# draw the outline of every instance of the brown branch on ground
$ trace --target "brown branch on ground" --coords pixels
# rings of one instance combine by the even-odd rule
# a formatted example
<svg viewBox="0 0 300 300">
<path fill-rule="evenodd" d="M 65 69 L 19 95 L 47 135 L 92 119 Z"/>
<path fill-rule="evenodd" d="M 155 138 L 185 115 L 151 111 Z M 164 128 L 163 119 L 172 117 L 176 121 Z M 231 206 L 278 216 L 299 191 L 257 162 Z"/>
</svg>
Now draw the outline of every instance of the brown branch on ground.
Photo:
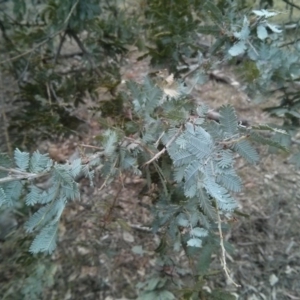
<svg viewBox="0 0 300 300">
<path fill-rule="evenodd" d="M 6 33 L 6 29 L 2 22 L 0 20 L 0 29 L 2 33 L 2 36 L 7 43 L 11 46 L 15 46 L 14 45 L 13 43 L 7 35 Z"/>
<path fill-rule="evenodd" d="M 95 63 L 91 55 L 87 50 L 82 42 L 76 33 L 72 30 L 68 29 L 66 32 L 69 36 L 73 38 L 83 53 L 85 55 L 91 66 L 93 71 L 100 77 L 101 77 L 101 74 L 97 68 Z"/>
<path fill-rule="evenodd" d="M 300 10 L 300 6 L 297 5 L 293 3 L 288 0 L 282 0 L 282 1 L 291 6 Z"/>
<path fill-rule="evenodd" d="M 60 40 L 60 42 L 56 53 L 54 59 L 54 64 L 58 63 L 57 62 L 58 56 L 59 56 L 64 42 L 67 34 L 67 31 L 68 30 L 64 31 L 62 36 Z"/>
<path fill-rule="evenodd" d="M 113 203 L 112 204 L 109 208 L 104 217 L 104 227 L 107 223 L 111 222 L 112 217 L 112 213 L 117 204 L 117 202 L 122 191 L 124 187 L 123 182 L 125 178 L 126 177 L 122 178 L 123 177 L 121 174 L 120 179 L 122 183 L 120 184 L 116 194 L 113 199 Z"/>
<path fill-rule="evenodd" d="M 0 99 L 0 103 L 2 107 L 1 112 L 2 120 L 3 118 L 2 128 L 4 135 L 8 152 L 11 157 L 13 152 L 13 151 L 9 133 L 8 130 L 8 122 L 6 113 L 4 105 L 5 100 L 4 99 L 3 86 L 2 75 L 0 72 L 0 82 L 1 86 Z"/>
</svg>

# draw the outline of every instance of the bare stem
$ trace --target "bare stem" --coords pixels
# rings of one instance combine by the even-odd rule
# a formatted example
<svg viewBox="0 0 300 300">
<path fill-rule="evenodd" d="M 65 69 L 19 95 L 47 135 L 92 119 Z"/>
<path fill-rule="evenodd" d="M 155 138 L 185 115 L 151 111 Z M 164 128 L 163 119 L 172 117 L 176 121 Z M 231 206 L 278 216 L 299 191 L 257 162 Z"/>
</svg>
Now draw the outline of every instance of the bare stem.
<svg viewBox="0 0 300 300">
<path fill-rule="evenodd" d="M 0 170 L 5 171 L 11 174 L 16 174 L 14 175 L 10 175 L 4 178 L 0 178 L 0 184 L 1 184 L 14 181 L 21 180 L 25 179 L 30 180 L 42 177 L 48 174 L 47 172 L 40 173 L 38 174 L 34 173 L 30 173 L 15 169 L 11 168 L 7 168 L 0 166 Z"/>
<path fill-rule="evenodd" d="M 144 166 L 147 165 L 148 165 L 159 158 L 160 156 L 164 154 L 168 147 L 175 141 L 182 131 L 182 126 L 181 126 L 178 131 L 171 139 L 162 150 L 157 153 L 154 157 L 145 163 Z"/>
<path fill-rule="evenodd" d="M 234 284 L 236 287 L 240 287 L 232 278 L 229 272 L 230 272 L 228 268 L 227 269 L 226 256 L 226 251 L 224 245 L 224 239 L 221 226 L 221 218 L 220 216 L 218 206 L 216 210 L 217 211 L 218 223 L 218 227 L 220 238 L 220 245 L 222 253 L 221 262 L 223 266 L 223 269 L 226 275 L 226 276 L 230 282 Z"/>
<path fill-rule="evenodd" d="M 219 144 L 224 145 L 230 145 L 234 143 L 237 143 L 243 140 L 248 138 L 248 135 L 244 135 L 246 136 L 242 136 L 239 138 L 234 140 L 219 142 Z"/>
</svg>

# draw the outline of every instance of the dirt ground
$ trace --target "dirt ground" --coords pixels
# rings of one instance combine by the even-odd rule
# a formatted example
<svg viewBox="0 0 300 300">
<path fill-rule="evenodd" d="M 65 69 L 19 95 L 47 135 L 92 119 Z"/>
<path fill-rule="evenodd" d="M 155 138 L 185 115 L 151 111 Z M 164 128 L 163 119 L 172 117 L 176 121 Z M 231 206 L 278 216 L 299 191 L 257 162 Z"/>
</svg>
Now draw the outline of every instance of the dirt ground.
<svg viewBox="0 0 300 300">
<path fill-rule="evenodd" d="M 44 293 L 43 299 L 102 299 L 106 300 L 117 299 L 136 299 L 136 284 L 156 269 L 154 250 L 159 242 L 159 236 L 154 236 L 144 228 L 138 228 L 151 223 L 151 215 L 147 208 L 152 204 L 150 198 L 139 195 L 144 183 L 141 179 L 123 178 L 123 186 L 118 183 L 100 189 L 104 181 L 100 176 L 95 178 L 95 188 L 91 188 L 86 180 L 81 181 L 82 199 L 70 204 L 64 213 L 60 228 L 60 234 L 57 250 L 51 259 L 54 266 L 54 285 Z M 239 299 L 256 300 L 269 300 L 300 299 L 300 218 L 300 198 L 299 194 L 300 174 L 288 161 L 290 154 L 278 153 L 270 153 L 266 147 L 257 146 L 261 160 L 259 164 L 250 167 L 243 159 L 238 160 L 237 167 L 245 185 L 244 190 L 235 196 L 239 202 L 241 211 L 249 215 L 249 218 L 239 217 L 226 237 L 236 250 L 226 258 L 232 278 L 242 287 L 237 288 L 230 284 L 223 273 L 207 281 L 206 288 L 224 287 Z M 216 109 L 225 103 L 231 103 L 236 108 L 239 118 L 252 124 L 276 122 L 261 110 L 267 103 L 258 104 L 245 100 L 245 95 L 227 84 L 211 80 L 194 91 L 193 95 L 198 101 L 203 102 Z M 133 54 L 122 71 L 124 80 L 133 79 L 140 82 L 149 71 L 147 61 L 137 62 Z M 68 156 L 75 152 L 77 139 L 50 145 L 55 153 L 62 153 L 63 146 Z M 93 124 L 83 143 L 93 144 L 93 138 L 102 127 L 92 120 Z M 140 254 L 133 247 L 139 245 L 145 252 Z M 213 266 L 219 264 L 219 258 L 215 256 Z M 232 74 L 230 69 L 222 71 Z"/>
<path fill-rule="evenodd" d="M 250 166 L 241 159 L 238 163 L 238 169 L 245 185 L 243 192 L 237 195 L 242 211 L 249 214 L 250 218 L 240 218 L 233 226 L 231 232 L 227 235 L 228 241 L 234 245 L 235 249 L 234 255 L 229 258 L 229 264 L 234 277 L 241 286 L 234 292 L 242 299 L 254 300 L 259 299 L 300 299 L 300 286 L 299 282 L 300 268 L 299 258 L 300 254 L 299 248 L 300 240 L 299 232 L 300 228 L 299 212 L 300 208 L 299 199 L 299 186 L 300 172 L 289 163 L 289 158 L 293 150 L 288 154 L 280 152 L 276 153 L 270 153 L 268 148 L 259 146 L 257 149 L 260 155 L 260 163 L 255 166 Z M 262 108 L 274 103 L 277 99 L 267 99 L 270 101 L 259 104 L 245 101 L 243 96 L 233 91 L 231 87 L 209 82 L 206 86 L 205 96 L 203 96 L 214 108 L 224 103 L 233 104 L 242 120 L 247 120 L 250 124 L 267 123 L 278 123 L 278 120 L 272 118 L 267 114 L 262 112 Z"/>
</svg>

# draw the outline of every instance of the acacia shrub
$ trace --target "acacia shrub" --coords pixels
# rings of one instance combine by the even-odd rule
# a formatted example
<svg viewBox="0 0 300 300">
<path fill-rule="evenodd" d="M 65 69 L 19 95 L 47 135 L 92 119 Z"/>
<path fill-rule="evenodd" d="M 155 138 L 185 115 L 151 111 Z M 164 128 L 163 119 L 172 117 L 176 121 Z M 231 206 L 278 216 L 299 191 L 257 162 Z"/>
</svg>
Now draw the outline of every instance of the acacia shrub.
<svg viewBox="0 0 300 300">
<path fill-rule="evenodd" d="M 235 169 L 236 153 L 251 163 L 256 163 L 260 160 L 252 143 L 256 142 L 286 150 L 279 141 L 287 136 L 285 131 L 263 124 L 245 126 L 240 123 L 232 106 L 228 105 L 221 107 L 218 120 L 211 118 L 211 110 L 206 105 L 197 105 L 191 99 L 190 94 L 195 85 L 203 83 L 211 70 L 223 64 L 240 62 L 245 68 L 246 78 L 251 79 L 245 92 L 255 96 L 254 91 L 269 92 L 270 87 L 285 83 L 297 61 L 299 55 L 280 46 L 283 29 L 269 21 L 276 13 L 258 9 L 241 11 L 237 2 L 228 1 L 174 1 L 172 5 L 162 1 L 147 1 L 144 10 L 144 17 L 140 19 L 130 11 L 130 17 L 116 5 L 101 2 L 99 6 L 93 1 L 65 1 L 61 7 L 58 1 L 44 1 L 45 8 L 36 11 L 37 19 L 43 23 L 24 25 L 27 6 L 21 1 L 15 3 L 16 24 L 11 24 L 11 19 L 2 14 L 3 21 L 11 35 L 5 39 L 5 50 L 21 52 L 20 59 L 14 58 L 20 54 L 11 52 L 11 69 L 20 79 L 20 94 L 25 106 L 30 105 L 29 111 L 52 111 L 56 117 L 61 115 L 59 108 L 68 113 L 68 106 L 61 104 L 61 99 L 76 106 L 82 99 L 85 92 L 93 93 L 99 86 L 99 81 L 112 93 L 112 101 L 118 100 L 119 111 L 101 106 L 97 108 L 116 120 L 114 127 L 107 123 L 99 139 L 95 153 L 77 158 L 63 164 L 51 160 L 48 155 L 36 151 L 32 154 L 16 149 L 12 161 L 1 155 L 0 204 L 14 207 L 23 199 L 26 205 L 35 211 L 25 223 L 25 231 L 35 234 L 28 250 L 33 254 L 55 252 L 60 218 L 67 204 L 80 197 L 78 178 L 88 177 L 92 185 L 96 170 L 101 174 L 107 185 L 123 176 L 141 176 L 145 178 L 149 189 L 154 181 L 159 196 L 151 209 L 153 213 L 153 233 L 160 233 L 161 241 L 157 251 L 161 266 L 169 266 L 174 252 L 184 251 L 190 262 L 194 273 L 192 286 L 185 289 L 178 278 L 178 290 L 184 299 L 194 299 L 208 295 L 202 288 L 209 269 L 212 253 L 221 251 L 221 264 L 228 279 L 235 283 L 227 269 L 225 257 L 228 246 L 223 239 L 223 232 L 228 226 L 232 217 L 240 214 L 234 193 L 241 191 L 243 184 Z M 169 68 L 169 73 L 160 72 L 153 78 L 146 78 L 143 84 L 128 81 L 126 90 L 119 93 L 117 87 L 120 80 L 118 69 L 123 54 L 127 52 L 126 46 L 141 40 L 137 38 L 137 27 L 133 20 L 141 20 L 147 39 L 143 41 L 153 64 Z M 137 288 L 141 299 L 175 299 L 173 281 L 165 274 L 156 274 Z M 67 38 L 72 38 L 81 51 L 78 55 L 83 57 L 80 68 L 67 71 L 58 69 L 58 59 L 64 59 L 61 50 Z M 202 44 L 202 35 L 214 36 L 212 45 Z M 46 178 L 50 184 L 46 189 L 39 188 L 38 181 Z M 37 125 L 39 121 L 29 114 L 29 120 Z M 192 84 L 187 85 L 183 79 L 190 76 Z M 116 60 L 102 60 L 109 54 Z M 223 292 L 215 291 L 210 297 L 216 297 Z M 25 69 L 29 80 L 23 78 Z M 20 30 L 14 31 L 14 26 L 20 26 Z M 124 116 L 124 108 L 128 113 Z"/>
</svg>

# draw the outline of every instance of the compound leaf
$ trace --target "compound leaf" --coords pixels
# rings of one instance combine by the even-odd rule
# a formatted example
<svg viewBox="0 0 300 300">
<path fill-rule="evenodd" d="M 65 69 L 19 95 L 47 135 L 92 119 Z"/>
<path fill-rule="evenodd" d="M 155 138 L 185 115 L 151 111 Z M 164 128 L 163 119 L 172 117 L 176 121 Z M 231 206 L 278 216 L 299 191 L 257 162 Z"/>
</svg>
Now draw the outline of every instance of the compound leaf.
<svg viewBox="0 0 300 300">
<path fill-rule="evenodd" d="M 42 252 L 50 254 L 55 250 L 56 246 L 56 240 L 58 228 L 58 224 L 57 223 L 55 224 L 51 224 L 47 226 L 44 227 L 41 231 L 35 238 L 30 247 L 29 251 L 32 253 L 37 253 Z"/>
<path fill-rule="evenodd" d="M 28 169 L 29 163 L 29 153 L 25 152 L 21 152 L 19 149 L 15 149 L 14 154 L 14 158 L 17 166 L 20 170 L 25 171 Z"/>
</svg>

